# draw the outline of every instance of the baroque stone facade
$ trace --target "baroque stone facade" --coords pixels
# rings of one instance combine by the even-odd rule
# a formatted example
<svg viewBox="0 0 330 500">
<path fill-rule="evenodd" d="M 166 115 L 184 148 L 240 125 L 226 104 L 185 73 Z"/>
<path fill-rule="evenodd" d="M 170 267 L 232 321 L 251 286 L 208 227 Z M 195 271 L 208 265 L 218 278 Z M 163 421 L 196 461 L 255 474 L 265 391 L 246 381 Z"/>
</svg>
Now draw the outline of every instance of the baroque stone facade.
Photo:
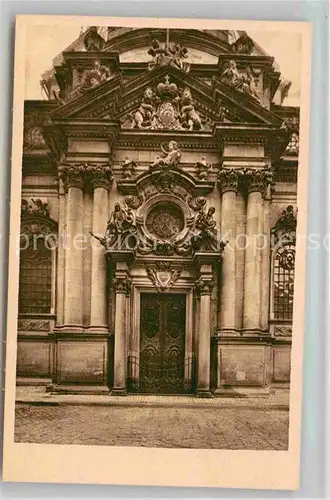
<svg viewBox="0 0 330 500">
<path fill-rule="evenodd" d="M 21 247 L 18 378 L 38 377 L 53 390 L 64 390 L 68 386 L 124 394 L 130 391 L 160 393 L 194 393 L 202 397 L 224 394 L 244 394 L 269 391 L 270 387 L 289 383 L 296 217 L 296 186 L 299 138 L 299 110 L 274 103 L 274 97 L 282 81 L 268 54 L 254 55 L 254 42 L 245 34 L 232 45 L 227 32 L 192 32 L 188 30 L 134 29 L 109 28 L 107 40 L 96 27 L 91 27 L 62 56 L 62 65 L 54 68 L 55 78 L 42 81 L 50 101 L 25 101 L 21 234 L 27 248 Z"/>
</svg>

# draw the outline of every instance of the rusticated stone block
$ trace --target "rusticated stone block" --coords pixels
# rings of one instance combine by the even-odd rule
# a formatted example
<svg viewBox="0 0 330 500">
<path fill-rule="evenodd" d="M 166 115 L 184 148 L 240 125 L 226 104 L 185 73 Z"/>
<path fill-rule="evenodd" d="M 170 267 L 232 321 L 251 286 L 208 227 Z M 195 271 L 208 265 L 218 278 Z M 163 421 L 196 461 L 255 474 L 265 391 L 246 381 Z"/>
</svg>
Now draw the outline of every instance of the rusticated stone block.
<svg viewBox="0 0 330 500">
<path fill-rule="evenodd" d="M 291 349 L 289 345 L 284 347 L 278 347 L 274 348 L 273 353 L 273 381 L 276 382 L 282 382 L 282 383 L 290 381 L 291 361 Z"/>
<path fill-rule="evenodd" d="M 261 346 L 246 347 L 234 346 L 228 347 L 221 347 L 220 354 L 220 363 L 221 383 L 222 387 L 228 385 L 233 386 L 265 386 L 265 348 Z"/>
<path fill-rule="evenodd" d="M 51 377 L 52 355 L 52 345 L 50 342 L 34 341 L 18 341 L 17 358 L 17 377 Z"/>
<path fill-rule="evenodd" d="M 58 361 L 57 372 L 57 383 L 62 383 L 106 384 L 107 380 L 107 344 L 103 342 L 79 341 L 63 342 L 58 343 L 57 350 Z"/>
</svg>

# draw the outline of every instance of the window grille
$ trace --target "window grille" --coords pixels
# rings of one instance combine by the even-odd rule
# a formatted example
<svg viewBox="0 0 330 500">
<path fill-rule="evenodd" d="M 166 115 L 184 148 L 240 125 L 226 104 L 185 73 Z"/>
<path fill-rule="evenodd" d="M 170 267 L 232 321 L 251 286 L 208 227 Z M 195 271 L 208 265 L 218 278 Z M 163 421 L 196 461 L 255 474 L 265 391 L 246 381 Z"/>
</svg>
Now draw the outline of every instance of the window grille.
<svg viewBox="0 0 330 500">
<path fill-rule="evenodd" d="M 295 246 L 291 244 L 287 244 L 279 248 L 276 252 L 274 261 L 273 284 L 273 305 L 274 319 L 279 320 L 292 320 L 293 310 L 294 286 L 294 276 L 295 254 Z"/>
<path fill-rule="evenodd" d="M 22 249 L 20 255 L 19 293 L 19 313 L 40 314 L 51 314 L 52 284 L 52 251 L 44 246 L 44 241 L 40 238 L 37 248 L 32 248 Z"/>
</svg>

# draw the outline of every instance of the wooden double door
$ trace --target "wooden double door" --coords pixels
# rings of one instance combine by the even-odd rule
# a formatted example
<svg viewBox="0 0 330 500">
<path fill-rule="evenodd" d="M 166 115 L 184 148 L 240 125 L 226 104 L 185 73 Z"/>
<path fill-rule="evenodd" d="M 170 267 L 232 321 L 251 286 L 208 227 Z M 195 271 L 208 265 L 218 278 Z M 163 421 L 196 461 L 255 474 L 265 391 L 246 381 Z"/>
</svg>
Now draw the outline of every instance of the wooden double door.
<svg viewBox="0 0 330 500">
<path fill-rule="evenodd" d="M 184 393 L 185 333 L 186 311 L 186 298 L 185 294 L 143 293 L 141 297 L 140 320 L 140 350 L 139 373 L 139 388 L 141 392 L 157 394 L 177 394 Z"/>
</svg>

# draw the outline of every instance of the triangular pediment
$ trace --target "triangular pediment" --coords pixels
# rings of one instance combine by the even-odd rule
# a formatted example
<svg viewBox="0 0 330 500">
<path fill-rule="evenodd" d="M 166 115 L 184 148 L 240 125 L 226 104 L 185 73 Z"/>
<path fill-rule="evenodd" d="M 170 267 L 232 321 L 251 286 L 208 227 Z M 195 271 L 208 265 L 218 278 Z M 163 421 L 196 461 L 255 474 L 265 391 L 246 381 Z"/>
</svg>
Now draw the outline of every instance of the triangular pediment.
<svg viewBox="0 0 330 500">
<path fill-rule="evenodd" d="M 236 89 L 222 81 L 219 76 L 213 77 L 211 83 L 205 83 L 202 79 L 174 67 L 162 67 L 151 70 L 147 70 L 137 76 L 124 80 L 120 72 L 109 80 L 85 91 L 82 95 L 62 105 L 52 113 L 52 118 L 56 121 L 67 120 L 74 121 L 78 120 L 119 121 L 122 129 L 131 128 L 150 128 L 175 130 L 181 127 L 188 129 L 210 131 L 215 124 L 227 123 L 247 123 L 279 127 L 282 123 L 281 119 L 267 109 L 253 97 Z M 174 115 L 179 115 L 178 119 L 174 119 Z M 149 97 L 147 88 L 151 90 Z M 162 112 L 163 116 L 156 116 Z"/>
</svg>

